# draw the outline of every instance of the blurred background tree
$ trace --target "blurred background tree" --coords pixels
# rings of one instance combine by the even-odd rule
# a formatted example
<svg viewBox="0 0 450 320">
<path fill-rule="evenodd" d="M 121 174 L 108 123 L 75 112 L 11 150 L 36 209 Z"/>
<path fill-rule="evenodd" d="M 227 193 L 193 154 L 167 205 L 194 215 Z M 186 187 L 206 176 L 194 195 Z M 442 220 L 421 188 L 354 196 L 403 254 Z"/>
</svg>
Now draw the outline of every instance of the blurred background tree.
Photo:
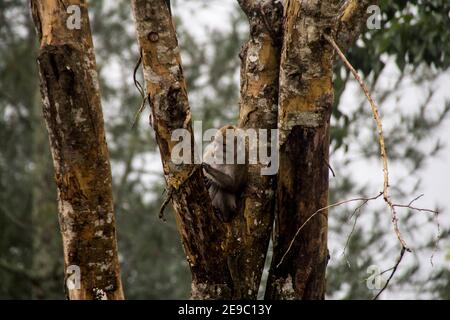
<svg viewBox="0 0 450 320">
<path fill-rule="evenodd" d="M 4 0 L 0 5 L 0 299 L 63 299 L 63 264 L 51 160 L 42 114 L 36 70 L 36 40 L 26 0 Z M 144 113 L 136 129 L 130 128 L 141 99 L 133 83 L 133 69 L 139 57 L 128 0 L 91 2 L 90 12 L 103 98 L 104 115 L 113 173 L 120 256 L 125 293 L 128 299 L 188 298 L 189 274 L 172 214 L 167 213 L 168 223 L 162 223 L 157 216 L 162 199 L 163 177 L 152 131 L 148 125 L 148 110 Z M 450 21 L 444 0 L 387 1 L 381 1 L 381 30 L 368 30 L 349 53 L 349 59 L 370 84 L 381 107 L 385 121 L 388 152 L 393 166 L 395 198 L 408 202 L 423 191 L 420 177 L 424 167 L 440 153 L 444 146 L 438 130 L 446 119 L 450 103 L 434 98 L 450 66 Z M 203 129 L 236 121 L 238 115 L 239 73 L 239 50 L 247 36 L 247 23 L 235 1 L 173 1 L 177 27 L 195 120 L 203 120 Z M 349 220 L 356 206 L 339 207 L 330 211 L 330 261 L 328 269 L 328 298 L 359 299 L 371 298 L 375 293 L 366 287 L 367 267 L 374 264 L 386 269 L 394 264 L 398 250 L 390 225 L 390 216 L 381 204 L 375 203 L 364 207 Z M 331 163 L 336 175 L 331 181 L 331 203 L 359 195 L 372 196 L 378 194 L 381 169 L 372 173 L 366 169 L 378 166 L 378 146 L 369 108 L 351 76 L 342 65 L 335 72 L 336 95 L 333 116 Z M 441 242 L 435 251 L 436 224 L 434 215 L 404 211 L 401 215 L 401 226 L 415 251 L 401 266 L 385 297 L 450 298 L 449 219 L 441 219 Z M 222 10 L 224 28 L 206 30 L 202 40 L 192 27 L 192 18 L 198 10 Z M 418 92 L 419 99 L 404 99 L 412 90 Z M 434 268 L 429 262 L 434 251 Z"/>
</svg>

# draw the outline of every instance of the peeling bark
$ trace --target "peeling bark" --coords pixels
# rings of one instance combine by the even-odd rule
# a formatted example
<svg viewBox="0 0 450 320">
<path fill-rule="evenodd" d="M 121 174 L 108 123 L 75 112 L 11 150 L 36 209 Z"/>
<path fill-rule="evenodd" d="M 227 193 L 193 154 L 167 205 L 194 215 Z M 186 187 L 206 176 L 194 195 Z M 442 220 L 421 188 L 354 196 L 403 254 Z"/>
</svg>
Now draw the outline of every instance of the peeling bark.
<svg viewBox="0 0 450 320">
<path fill-rule="evenodd" d="M 191 117 L 186 88 L 186 84 L 181 64 L 180 52 L 168 1 L 162 0 L 133 0 L 132 3 L 137 33 L 138 42 L 142 52 L 143 70 L 147 93 L 152 109 L 152 121 L 161 156 L 168 191 L 171 195 L 172 202 L 175 210 L 177 225 L 192 274 L 192 285 L 191 298 L 196 299 L 210 299 L 231 298 L 233 289 L 230 275 L 227 265 L 227 246 L 225 225 L 217 219 L 213 212 L 211 201 L 204 183 L 203 173 L 200 165 L 190 164 L 175 165 L 171 159 L 171 151 L 178 141 L 172 141 L 171 137 L 174 130 L 183 128 L 189 130 L 193 141 L 191 122 Z"/>
<path fill-rule="evenodd" d="M 281 264 L 280 262 L 300 226 L 316 211 L 328 205 L 328 177 L 329 123 L 333 101 L 332 67 L 333 57 L 333 49 L 321 35 L 334 32 L 340 1 L 309 1 L 287 0 L 284 4 L 284 33 L 280 72 L 279 121 L 280 165 L 277 189 L 277 210 L 273 258 L 266 291 L 266 299 L 323 299 L 325 292 L 325 272 L 328 259 L 327 250 L 327 210 L 313 218 L 305 225 Z"/>
<path fill-rule="evenodd" d="M 48 131 L 55 172 L 55 177 L 58 195 L 59 218 L 63 241 L 65 268 L 75 265 L 80 268 L 81 289 L 67 290 L 68 299 L 124 299 L 118 259 L 109 156 L 106 144 L 97 72 L 87 10 L 85 1 L 79 0 L 66 1 L 56 0 L 38 1 L 32 0 L 31 5 L 32 13 L 40 43 L 38 62 L 41 84 L 41 93 L 43 101 L 43 113 Z M 68 15 L 66 7 L 72 4 L 78 5 L 81 9 L 81 29 L 70 30 L 65 26 Z"/>
<path fill-rule="evenodd" d="M 239 127 L 247 129 L 277 129 L 278 94 L 278 82 L 281 47 L 281 40 L 282 6 L 280 2 L 273 0 L 258 1 L 254 0 L 240 0 L 239 4 L 249 19 L 250 31 L 250 38 L 243 47 L 241 53 L 241 89 Z M 249 165 L 248 178 L 246 187 L 239 205 L 240 211 L 231 224 L 229 237 L 230 243 L 229 267 L 233 278 L 234 290 L 233 299 L 256 299 L 264 266 L 269 241 L 273 225 L 276 175 L 266 176 L 261 175 L 261 164 L 257 165 Z M 270 151 L 270 142 L 268 147 Z"/>
</svg>

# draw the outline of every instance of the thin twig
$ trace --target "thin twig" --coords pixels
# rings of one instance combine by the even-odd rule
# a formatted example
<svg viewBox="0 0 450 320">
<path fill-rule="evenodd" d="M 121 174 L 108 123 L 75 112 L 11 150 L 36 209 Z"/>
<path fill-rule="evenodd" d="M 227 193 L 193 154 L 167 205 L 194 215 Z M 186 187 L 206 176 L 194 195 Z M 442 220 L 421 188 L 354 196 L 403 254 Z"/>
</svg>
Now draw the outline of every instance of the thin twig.
<svg viewBox="0 0 450 320">
<path fill-rule="evenodd" d="M 404 255 L 408 248 L 402 247 L 399 258 L 398 259 L 396 263 L 393 268 L 388 269 L 388 270 L 392 269 L 392 271 L 388 279 L 382 288 L 373 299 L 373 300 L 377 300 L 378 298 L 387 287 L 388 287 L 389 283 L 393 277 L 404 256 Z M 383 273 L 386 272 L 385 270 Z"/>
<path fill-rule="evenodd" d="M 133 75 L 133 79 L 135 86 L 138 90 L 142 98 L 141 104 L 134 117 L 133 124 L 132 122 L 132 127 L 133 129 L 138 122 L 141 114 L 145 108 L 146 100 L 150 101 L 148 97 L 145 94 L 144 88 L 142 86 L 136 77 L 137 72 L 142 62 L 142 51 L 140 51 L 140 55 L 138 60 L 134 68 Z"/>
<path fill-rule="evenodd" d="M 173 196 L 174 188 L 168 188 L 167 195 L 164 200 L 160 208 L 158 217 L 164 222 L 166 222 L 167 221 L 164 216 L 164 212 L 166 207 L 169 203 Z M 167 189 L 163 190 L 166 191 L 166 190 Z"/>
<path fill-rule="evenodd" d="M 438 249 L 439 241 L 441 237 L 441 233 L 439 220 L 438 216 L 439 212 L 437 210 L 435 213 L 435 218 L 437 225 L 437 233 L 435 241 L 435 244 L 432 253 L 430 257 L 430 262 L 431 266 L 434 266 L 433 260 L 434 258 L 434 256 Z"/>
<path fill-rule="evenodd" d="M 389 268 L 381 272 L 379 275 L 382 275 L 394 269 L 394 267 L 390 267 L 392 268 Z"/>
<path fill-rule="evenodd" d="M 424 208 L 419 208 L 411 205 L 419 199 L 425 195 L 423 193 L 412 200 L 406 205 L 398 204 L 394 204 L 394 207 L 405 208 L 415 211 L 433 213 L 436 221 L 437 229 L 437 233 L 434 243 L 435 241 L 434 247 L 432 253 L 430 257 L 430 262 L 433 267 L 433 261 L 434 255 L 437 251 L 440 238 L 440 225 L 438 217 L 439 212 L 437 210 L 433 210 Z"/>
<path fill-rule="evenodd" d="M 421 212 L 437 213 L 437 211 L 429 209 L 423 208 L 419 208 L 408 205 L 405 205 L 393 204 L 394 207 L 405 208 L 409 208 L 409 209 Z"/>
<path fill-rule="evenodd" d="M 383 183 L 383 196 L 386 203 L 391 210 L 393 226 L 398 239 L 402 246 L 407 251 L 411 251 L 404 240 L 398 225 L 398 219 L 394 204 L 393 203 L 389 194 L 389 182 L 388 159 L 385 144 L 385 140 L 383 132 L 383 128 L 378 106 L 371 95 L 368 88 L 352 65 L 347 59 L 336 43 L 333 38 L 326 34 L 324 34 L 325 39 L 331 44 L 336 51 L 343 62 L 352 73 L 362 89 L 368 100 L 371 107 L 374 118 L 376 122 L 379 139 L 380 153 L 382 159 L 384 180 Z"/>
<path fill-rule="evenodd" d="M 185 180 L 181 182 L 177 188 L 173 186 L 169 186 L 163 191 L 168 193 L 164 200 L 160 208 L 159 213 L 159 218 L 165 222 L 166 222 L 164 215 L 165 208 L 166 208 L 168 204 L 172 199 L 175 192 L 179 192 L 181 188 L 196 172 L 198 170 L 203 167 L 200 165 L 196 165 L 191 171 L 188 175 Z"/>
<path fill-rule="evenodd" d="M 384 200 L 390 209 L 392 216 L 392 222 L 397 238 L 401 245 L 401 250 L 399 258 L 392 270 L 392 272 L 388 280 L 385 285 L 375 297 L 376 300 L 387 287 L 390 281 L 393 277 L 398 267 L 401 262 L 406 251 L 411 252 L 403 238 L 398 225 L 398 219 L 396 209 L 396 207 L 403 208 L 408 208 L 417 211 L 421 211 L 434 213 L 437 219 L 438 212 L 434 210 L 413 207 L 412 204 L 424 195 L 421 195 L 415 198 L 407 205 L 395 204 L 392 200 L 389 193 L 389 181 L 388 158 L 386 150 L 384 134 L 383 133 L 383 128 L 378 106 L 372 97 L 367 86 L 354 68 L 345 56 L 331 36 L 324 34 L 324 38 L 332 45 L 343 62 L 353 75 L 362 89 L 370 105 L 376 124 L 378 133 L 380 152 L 383 168 L 383 196 Z M 440 236 L 440 229 L 438 223 L 438 237 L 435 248 L 437 247 L 437 242 Z"/>
<path fill-rule="evenodd" d="M 363 205 L 364 205 L 369 201 L 364 201 L 363 203 L 356 208 L 349 218 L 350 220 L 354 215 L 355 217 L 355 219 L 350 232 L 348 236 L 344 247 L 342 253 L 346 261 L 348 267 L 350 268 L 351 266 L 351 264 L 346 254 L 346 250 L 348 246 L 349 245 L 353 234 L 356 228 L 357 222 L 359 217 L 359 213 Z M 382 195 L 382 193 L 379 194 Z"/>
<path fill-rule="evenodd" d="M 353 224 L 352 229 L 349 235 L 348 235 L 346 243 L 343 250 L 342 255 L 344 255 L 344 257 L 346 257 L 345 253 L 348 246 L 350 242 L 352 236 L 356 227 L 357 222 L 361 208 L 371 200 L 375 200 L 379 198 L 379 197 L 384 194 L 381 191 L 377 196 L 370 198 L 365 199 L 362 204 L 361 204 L 357 207 L 355 209 L 348 219 L 351 219 L 354 215 L 355 217 L 355 219 Z M 348 266 L 350 264 L 347 258 L 346 258 Z"/>
<path fill-rule="evenodd" d="M 140 116 L 145 108 L 145 104 L 147 100 L 147 97 L 144 97 L 138 110 L 135 114 L 132 125 L 132 129 L 135 128 L 135 127 L 138 122 L 140 118 Z M 151 126 L 151 123 L 150 124 Z"/>
<path fill-rule="evenodd" d="M 424 194 L 420 194 L 420 195 L 413 199 L 409 202 L 408 206 L 410 206 L 416 201 L 424 196 Z"/>
<path fill-rule="evenodd" d="M 325 158 L 324 161 L 327 166 L 331 172 L 333 177 L 337 177 L 336 176 L 335 172 L 329 163 Z"/>
<path fill-rule="evenodd" d="M 136 87 L 140 93 L 143 98 L 144 96 L 144 90 L 142 86 L 138 80 L 137 81 L 136 75 L 139 68 L 142 62 L 142 49 L 140 52 L 139 58 L 134 68 L 133 75 L 133 80 Z"/>
<path fill-rule="evenodd" d="M 356 198 L 338 202 L 319 209 L 306 219 L 306 221 L 299 227 L 289 245 L 287 249 L 283 255 L 280 261 L 277 265 L 277 268 L 282 264 L 285 258 L 291 249 L 294 243 L 300 232 L 307 223 L 314 217 L 321 212 L 328 209 L 348 203 L 358 201 L 365 201 L 377 199 L 382 194 L 378 195 L 378 196 L 370 198 Z"/>
</svg>

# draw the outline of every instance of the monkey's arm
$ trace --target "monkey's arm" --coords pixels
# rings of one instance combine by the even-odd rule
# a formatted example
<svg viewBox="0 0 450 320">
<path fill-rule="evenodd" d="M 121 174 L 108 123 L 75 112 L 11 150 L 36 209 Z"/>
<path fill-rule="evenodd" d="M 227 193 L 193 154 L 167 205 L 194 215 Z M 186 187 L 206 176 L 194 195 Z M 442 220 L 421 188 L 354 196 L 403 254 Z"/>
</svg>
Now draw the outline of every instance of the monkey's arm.
<svg viewBox="0 0 450 320">
<path fill-rule="evenodd" d="M 212 176 L 212 177 L 220 187 L 228 191 L 232 192 L 236 192 L 239 186 L 237 185 L 236 181 L 234 181 L 233 177 L 219 170 L 214 168 L 210 165 L 206 163 L 203 163 L 203 167 L 208 174 Z"/>
</svg>

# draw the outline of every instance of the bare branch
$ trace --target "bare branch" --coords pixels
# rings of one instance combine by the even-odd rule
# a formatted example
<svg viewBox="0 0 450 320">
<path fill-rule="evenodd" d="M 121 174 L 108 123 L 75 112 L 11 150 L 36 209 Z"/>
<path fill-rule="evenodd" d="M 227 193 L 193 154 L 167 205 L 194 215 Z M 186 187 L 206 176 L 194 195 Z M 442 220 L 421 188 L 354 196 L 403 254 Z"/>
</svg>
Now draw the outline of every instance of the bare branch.
<svg viewBox="0 0 450 320">
<path fill-rule="evenodd" d="M 389 194 L 389 182 L 388 159 L 385 144 L 385 140 L 383 132 L 383 128 L 378 106 L 371 95 L 368 88 L 352 65 L 350 63 L 332 37 L 325 34 L 324 37 L 333 47 L 336 51 L 341 59 L 351 72 L 360 85 L 370 104 L 374 118 L 376 122 L 379 139 L 380 151 L 383 167 L 383 195 L 384 199 L 391 211 L 392 217 L 392 221 L 396 235 L 403 248 L 410 252 L 411 251 L 407 246 L 399 229 L 398 223 L 398 219 L 394 204 L 393 203 Z"/>
<path fill-rule="evenodd" d="M 373 300 L 377 300 L 378 298 L 382 293 L 388 286 L 403 258 L 405 253 L 407 250 L 407 248 L 403 247 L 402 247 L 399 258 L 394 266 L 395 267 L 390 268 L 390 269 L 383 271 L 383 273 L 388 271 L 388 270 L 392 270 L 392 271 L 388 279 L 383 287 L 377 294 L 373 299 Z"/>
<path fill-rule="evenodd" d="M 134 117 L 133 124 L 132 122 L 132 127 L 133 129 L 139 120 L 141 114 L 145 108 L 145 104 L 147 100 L 149 100 L 145 93 L 144 89 L 139 81 L 137 80 L 136 75 L 139 68 L 142 62 L 142 49 L 140 52 L 139 58 L 135 66 L 133 73 L 133 79 L 135 86 L 139 92 L 141 96 L 142 99 L 141 104 L 139 108 Z"/>
<path fill-rule="evenodd" d="M 323 211 L 327 210 L 331 208 L 335 207 L 348 203 L 358 201 L 364 201 L 363 205 L 364 204 L 371 200 L 374 200 L 378 198 L 383 194 L 381 192 L 379 195 L 369 198 L 357 198 L 341 201 L 327 206 L 319 209 L 310 216 L 299 228 L 296 233 L 294 237 L 291 241 L 287 249 L 280 260 L 281 261 L 277 264 L 277 268 L 282 264 L 285 258 L 291 249 L 294 243 L 300 232 L 310 220 Z"/>
<path fill-rule="evenodd" d="M 437 210 L 433 210 L 425 208 L 420 208 L 412 206 L 413 203 L 425 195 L 423 193 L 412 200 L 406 205 L 396 204 L 393 205 L 394 207 L 405 208 L 415 211 L 433 213 L 436 221 L 437 229 L 437 233 L 436 237 L 434 241 L 435 242 L 434 246 L 433 251 L 430 258 L 430 262 L 433 267 L 433 261 L 434 255 L 437 250 L 439 242 L 441 235 L 440 229 L 440 225 L 438 217 L 439 212 Z"/>
<path fill-rule="evenodd" d="M 349 235 L 348 235 L 346 243 L 343 250 L 342 255 L 346 256 L 345 255 L 346 249 L 348 246 L 350 242 L 352 236 L 356 227 L 357 222 L 359 215 L 359 213 L 364 205 L 368 203 L 371 200 L 375 200 L 379 198 L 383 193 L 381 191 L 377 196 L 370 198 L 368 198 L 361 203 L 358 207 L 357 206 L 351 215 L 350 215 L 349 219 L 351 219 L 354 215 L 355 217 L 355 219 L 353 224 L 352 229 Z"/>
<path fill-rule="evenodd" d="M 390 209 L 392 216 L 392 221 L 396 235 L 402 247 L 399 259 L 394 267 L 393 266 L 392 272 L 387 282 L 381 291 L 376 295 L 374 299 L 377 299 L 379 296 L 386 288 L 396 271 L 398 266 L 401 262 L 406 251 L 411 252 L 411 251 L 407 246 L 399 229 L 398 222 L 398 218 L 396 210 L 397 207 L 404 208 L 408 208 L 417 211 L 430 212 L 435 214 L 437 219 L 438 212 L 434 210 L 413 207 L 412 204 L 424 195 L 421 195 L 413 199 L 407 205 L 395 204 L 392 200 L 389 193 L 389 176 L 387 154 L 385 144 L 385 140 L 383 132 L 382 122 L 379 113 L 379 108 L 372 97 L 368 88 L 352 65 L 347 59 L 333 38 L 326 34 L 324 34 L 324 38 L 332 45 L 341 59 L 347 67 L 350 70 L 364 92 L 371 107 L 374 118 L 376 122 L 379 139 L 380 151 L 383 167 L 383 172 L 384 176 L 383 183 L 383 196 L 384 200 Z M 435 251 L 440 235 L 439 221 L 438 224 L 438 237 L 436 242 Z M 432 262 L 433 255 L 432 254 L 431 261 Z"/>
</svg>

